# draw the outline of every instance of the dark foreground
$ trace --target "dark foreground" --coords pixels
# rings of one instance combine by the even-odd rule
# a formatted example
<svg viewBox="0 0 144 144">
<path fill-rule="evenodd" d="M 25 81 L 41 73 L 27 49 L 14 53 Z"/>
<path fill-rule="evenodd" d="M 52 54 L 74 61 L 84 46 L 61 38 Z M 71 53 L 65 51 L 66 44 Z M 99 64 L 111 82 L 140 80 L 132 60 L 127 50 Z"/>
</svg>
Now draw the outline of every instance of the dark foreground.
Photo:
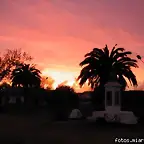
<svg viewBox="0 0 144 144">
<path fill-rule="evenodd" d="M 50 122 L 48 116 L 44 114 L 36 114 L 24 116 L 25 115 L 18 116 L 2 114 L 0 116 L 0 144 L 54 144 L 61 144 L 59 143 L 66 144 L 109 144 L 114 143 L 114 139 L 117 137 L 120 138 L 144 138 L 144 130 L 138 126 L 129 127 L 119 126 L 118 127 L 114 126 L 100 126 L 93 123 L 89 123 L 86 121 L 80 120 L 82 121 L 78 121 L 56 122 Z"/>
</svg>

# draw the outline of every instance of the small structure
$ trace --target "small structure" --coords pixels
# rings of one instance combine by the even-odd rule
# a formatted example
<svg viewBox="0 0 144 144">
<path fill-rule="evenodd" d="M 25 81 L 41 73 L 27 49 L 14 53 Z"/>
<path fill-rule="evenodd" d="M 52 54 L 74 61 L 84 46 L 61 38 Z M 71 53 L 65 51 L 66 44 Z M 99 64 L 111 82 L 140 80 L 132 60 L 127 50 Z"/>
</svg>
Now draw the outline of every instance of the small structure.
<svg viewBox="0 0 144 144">
<path fill-rule="evenodd" d="M 121 94 L 120 92 L 121 86 L 118 82 L 114 81 L 111 81 L 105 84 L 105 110 L 106 114 L 105 112 L 105 117 L 107 121 L 111 121 L 115 120 L 119 121 L 119 117 L 118 119 L 117 114 L 119 114 L 121 109 L 121 100 L 120 98 Z"/>
<path fill-rule="evenodd" d="M 109 82 L 105 84 L 105 111 L 94 111 L 92 117 L 90 117 L 87 119 L 95 120 L 100 117 L 106 118 L 105 119 L 106 121 L 111 122 L 116 122 L 128 124 L 135 124 L 137 123 L 137 119 L 134 115 L 133 112 L 129 111 L 121 111 L 121 86 L 117 81 L 116 75 L 113 73 L 112 72 L 110 76 L 110 80 Z"/>
<path fill-rule="evenodd" d="M 73 109 L 69 117 L 71 119 L 78 119 L 82 118 L 82 114 L 81 114 L 80 110 L 76 109 Z"/>
<path fill-rule="evenodd" d="M 117 82 L 109 82 L 105 84 L 105 110 L 108 112 L 113 113 L 120 112 L 121 107 L 120 109 L 121 102 L 119 101 L 121 101 L 120 98 L 120 91 L 121 85 Z"/>
</svg>

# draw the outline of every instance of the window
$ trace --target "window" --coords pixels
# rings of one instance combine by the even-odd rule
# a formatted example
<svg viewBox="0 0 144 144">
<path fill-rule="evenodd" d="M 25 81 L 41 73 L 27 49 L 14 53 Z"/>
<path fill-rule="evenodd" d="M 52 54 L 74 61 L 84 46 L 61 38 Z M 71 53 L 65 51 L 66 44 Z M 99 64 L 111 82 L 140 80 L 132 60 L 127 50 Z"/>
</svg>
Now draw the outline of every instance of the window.
<svg viewBox="0 0 144 144">
<path fill-rule="evenodd" d="M 108 106 L 112 106 L 112 92 L 110 91 L 108 91 L 106 97 L 107 95 L 106 104 Z"/>
<path fill-rule="evenodd" d="M 119 105 L 120 103 L 120 93 L 121 92 L 117 91 L 115 93 L 115 105 Z"/>
</svg>

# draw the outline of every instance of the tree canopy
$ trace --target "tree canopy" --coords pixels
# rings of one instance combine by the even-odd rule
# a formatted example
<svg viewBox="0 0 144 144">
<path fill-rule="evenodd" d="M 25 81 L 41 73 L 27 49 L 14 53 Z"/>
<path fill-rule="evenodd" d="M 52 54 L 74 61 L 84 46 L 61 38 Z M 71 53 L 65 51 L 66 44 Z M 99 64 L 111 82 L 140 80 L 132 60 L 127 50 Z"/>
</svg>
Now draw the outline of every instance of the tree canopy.
<svg viewBox="0 0 144 144">
<path fill-rule="evenodd" d="M 12 82 L 12 86 L 16 87 L 15 86 L 31 87 L 40 87 L 41 79 L 40 73 L 42 73 L 37 69 L 36 69 L 35 65 L 25 64 L 21 64 L 18 66 L 13 70 L 11 78 Z"/>
<path fill-rule="evenodd" d="M 32 60 L 33 58 L 26 52 L 21 50 L 23 49 L 20 48 L 18 49 L 8 49 L 3 53 L 1 53 L 0 60 L 0 71 L 1 81 L 3 78 L 7 78 L 9 81 L 11 73 L 11 72 L 17 65 L 22 64 L 26 62 L 28 62 Z"/>
<path fill-rule="evenodd" d="M 130 69 L 133 67 L 138 68 L 137 62 L 136 60 L 131 58 L 130 55 L 133 53 L 129 51 L 125 51 L 125 49 L 123 48 L 116 48 L 117 44 L 112 48 L 111 52 L 110 49 L 109 51 L 107 44 L 103 49 L 97 48 L 95 48 L 90 52 L 85 55 L 85 59 L 80 63 L 80 65 L 82 68 L 82 69 L 79 76 L 78 75 L 78 80 L 80 80 L 80 86 L 82 86 L 88 79 L 89 85 L 93 88 L 95 88 L 99 86 L 104 86 L 104 85 L 110 78 L 111 72 L 113 72 L 116 74 L 117 82 L 118 80 L 123 87 L 124 90 L 128 85 L 126 79 L 128 79 L 131 85 L 136 86 L 137 86 L 137 82 L 136 77 L 132 70 Z"/>
</svg>

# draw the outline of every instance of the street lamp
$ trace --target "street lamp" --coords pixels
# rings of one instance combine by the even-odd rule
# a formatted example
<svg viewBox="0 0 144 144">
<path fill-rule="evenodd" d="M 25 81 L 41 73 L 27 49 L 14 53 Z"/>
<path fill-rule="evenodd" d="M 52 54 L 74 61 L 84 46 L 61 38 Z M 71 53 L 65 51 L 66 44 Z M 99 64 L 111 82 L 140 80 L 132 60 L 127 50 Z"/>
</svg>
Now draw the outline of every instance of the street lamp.
<svg viewBox="0 0 144 144">
<path fill-rule="evenodd" d="M 144 63 L 141 56 L 139 55 L 135 56 Z"/>
<path fill-rule="evenodd" d="M 132 56 L 134 54 L 138 60 L 139 60 L 144 63 L 144 61 L 142 59 L 144 56 L 137 54 L 139 53 L 133 52 L 132 51 Z"/>
</svg>

